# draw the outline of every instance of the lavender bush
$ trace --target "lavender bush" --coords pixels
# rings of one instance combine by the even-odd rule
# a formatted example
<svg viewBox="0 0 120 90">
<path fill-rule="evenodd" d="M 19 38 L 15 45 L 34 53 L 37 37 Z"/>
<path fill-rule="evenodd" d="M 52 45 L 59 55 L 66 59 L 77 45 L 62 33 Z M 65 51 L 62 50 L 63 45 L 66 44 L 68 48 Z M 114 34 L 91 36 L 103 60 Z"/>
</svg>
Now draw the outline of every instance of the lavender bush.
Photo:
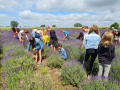
<svg viewBox="0 0 120 90">
<path fill-rule="evenodd" d="M 64 62 L 64 61 L 60 55 L 58 54 L 56 54 L 52 53 L 46 60 L 49 67 L 54 68 L 61 68 L 61 67 Z"/>
<path fill-rule="evenodd" d="M 19 89 L 24 90 L 51 90 L 52 85 L 50 80 L 49 77 L 46 76 L 38 73 L 39 74 L 33 74 L 35 75 L 31 74 L 31 75 L 26 77 L 19 81 Z"/>
<path fill-rule="evenodd" d="M 25 49 L 24 48 L 24 43 L 20 43 L 19 40 L 18 40 L 11 35 L 13 33 L 5 30 L 4 30 L 2 34 L 1 33 L 1 37 L 0 41 L 2 46 L 2 51 L 3 49 L 4 56 L 1 61 L 5 72 L 4 75 L 5 73 L 5 83 L 3 83 L 7 86 L 5 88 L 12 90 L 21 90 L 19 89 L 23 88 L 23 90 L 36 90 L 36 89 L 38 85 L 39 84 L 40 84 L 41 89 L 48 90 L 50 90 L 51 86 L 49 78 L 45 76 L 43 77 L 44 76 L 38 76 L 41 78 L 39 83 L 36 84 L 34 86 L 35 88 L 31 87 L 33 88 L 29 87 L 29 86 L 33 84 L 25 84 L 24 82 L 24 87 L 20 87 L 20 83 L 18 83 L 22 80 L 23 80 L 32 73 L 33 73 L 33 64 L 32 55 L 27 53 Z M 49 84 L 45 84 L 48 82 L 49 82 Z M 30 78 L 31 80 L 32 82 L 32 78 Z M 25 42 L 27 42 L 26 40 Z M 38 78 L 37 76 L 36 78 Z M 43 79 L 44 78 L 44 81 Z M 28 87 L 30 88 L 27 88 Z"/>
<path fill-rule="evenodd" d="M 99 79 L 99 77 L 95 76 L 93 77 L 91 77 L 90 80 L 85 80 L 84 82 L 79 84 L 79 90 L 119 90 L 120 89 L 120 85 L 117 83 L 115 82 L 117 81 L 112 81 L 109 79 L 110 80 L 105 80 L 105 78 L 104 77 L 100 77 L 104 80 Z M 81 87 L 81 85 L 82 85 L 82 86 Z"/>
<path fill-rule="evenodd" d="M 83 82 L 83 81 L 87 76 L 85 70 L 84 71 L 83 67 L 80 62 L 79 62 L 75 59 L 71 60 L 69 60 L 65 62 L 62 66 L 62 70 L 61 74 L 62 82 L 65 86 L 65 84 L 70 84 L 76 86 L 80 83 L 78 82 Z"/>
</svg>

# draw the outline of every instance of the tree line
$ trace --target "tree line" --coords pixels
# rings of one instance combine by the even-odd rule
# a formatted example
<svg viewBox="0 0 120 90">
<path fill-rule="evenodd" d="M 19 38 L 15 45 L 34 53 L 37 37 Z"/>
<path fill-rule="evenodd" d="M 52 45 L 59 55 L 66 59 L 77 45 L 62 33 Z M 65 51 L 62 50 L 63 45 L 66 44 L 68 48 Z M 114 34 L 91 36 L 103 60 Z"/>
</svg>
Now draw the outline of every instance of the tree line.
<svg viewBox="0 0 120 90">
<path fill-rule="evenodd" d="M 10 24 L 11 27 L 18 27 L 19 23 L 16 21 L 11 21 Z M 119 27 L 119 23 L 118 22 L 114 22 L 114 23 L 110 25 L 110 28 L 114 27 L 116 29 L 120 28 Z M 82 24 L 78 23 L 76 23 L 75 22 L 74 27 L 82 27 Z M 42 25 L 39 27 L 46 27 L 46 25 Z M 56 25 L 52 25 L 52 27 L 56 27 Z M 9 27 L 8 25 L 7 27 Z M 25 25 L 24 27 L 26 27 Z M 2 27 L 3 27 L 3 26 L 2 25 Z M 20 27 L 21 27 L 21 26 L 20 25 Z"/>
</svg>

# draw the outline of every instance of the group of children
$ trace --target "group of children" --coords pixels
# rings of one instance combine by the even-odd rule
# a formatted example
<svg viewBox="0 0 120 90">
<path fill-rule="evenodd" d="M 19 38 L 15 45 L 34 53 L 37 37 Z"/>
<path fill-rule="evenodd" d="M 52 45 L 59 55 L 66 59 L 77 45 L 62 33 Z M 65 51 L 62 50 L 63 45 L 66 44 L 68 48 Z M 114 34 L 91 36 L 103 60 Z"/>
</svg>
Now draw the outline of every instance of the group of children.
<svg viewBox="0 0 120 90">
<path fill-rule="evenodd" d="M 91 57 L 90 62 L 90 67 L 88 72 L 87 73 L 89 79 L 92 72 L 94 64 L 94 62 L 98 54 L 99 64 L 99 69 L 98 76 L 101 77 L 102 75 L 107 78 L 110 70 L 112 60 L 115 58 L 115 46 L 113 44 L 113 39 L 114 31 L 105 32 L 102 37 L 100 36 L 99 29 L 97 26 L 98 25 L 94 25 L 92 26 L 91 27 L 89 30 L 87 26 L 83 26 L 82 29 L 84 33 L 84 37 L 83 42 L 81 48 L 83 48 L 83 46 L 84 46 L 86 50 L 85 55 L 85 59 L 83 64 L 85 68 L 87 63 L 87 62 L 89 58 L 90 57 Z"/>
<path fill-rule="evenodd" d="M 110 69 L 112 60 L 115 58 L 115 46 L 113 44 L 113 40 L 114 36 L 112 35 L 120 35 L 120 32 L 118 31 L 113 30 L 108 32 L 105 32 L 101 38 L 99 30 L 100 29 L 96 26 L 98 25 L 93 25 L 89 30 L 87 25 L 82 27 L 83 33 L 83 35 L 81 32 L 78 38 L 82 40 L 83 40 L 83 42 L 81 48 L 81 50 L 84 46 L 86 50 L 85 55 L 85 59 L 83 63 L 83 64 L 86 69 L 87 62 L 90 56 L 91 58 L 90 63 L 90 67 L 88 73 L 87 71 L 88 78 L 89 78 L 92 72 L 94 64 L 94 62 L 98 54 L 99 62 L 99 69 L 98 76 L 102 76 L 103 73 L 103 76 L 108 77 L 108 76 Z M 37 66 L 40 66 L 42 64 L 41 59 L 42 59 L 41 52 L 43 48 L 43 43 L 48 45 L 49 46 L 50 44 L 51 49 L 53 49 L 55 53 L 56 51 L 55 44 L 57 44 L 59 49 L 60 49 L 59 51 L 63 59 L 67 59 L 67 54 L 63 47 L 61 43 L 58 44 L 58 39 L 54 30 L 53 30 L 48 26 L 45 30 L 41 29 L 43 30 L 33 29 L 32 31 L 32 38 L 30 38 L 29 43 L 27 48 L 27 52 L 29 52 L 30 46 L 32 46 L 32 49 L 36 51 L 36 59 L 35 63 L 37 63 L 38 53 L 39 51 L 39 61 Z M 14 38 L 16 33 L 17 34 L 18 33 L 18 36 L 19 40 L 23 42 L 23 33 L 25 33 L 26 34 L 26 38 L 28 39 L 27 34 L 31 34 L 28 30 L 22 30 L 18 32 L 17 29 L 13 27 L 12 29 L 14 33 Z M 65 35 L 64 39 L 65 37 L 68 41 L 69 39 L 69 35 L 71 34 L 67 31 L 63 30 L 60 32 L 63 32 Z M 50 36 L 47 35 L 47 32 L 50 32 Z"/>
<path fill-rule="evenodd" d="M 35 49 L 36 58 L 35 63 L 37 63 L 38 54 L 39 52 L 39 58 L 38 65 L 36 66 L 40 66 L 42 64 L 41 60 L 42 62 L 42 57 L 41 52 L 43 48 L 43 43 L 46 44 L 52 48 L 50 49 L 53 49 L 55 54 L 56 50 L 55 46 L 57 43 L 59 50 L 60 54 L 63 59 L 67 59 L 67 54 L 63 47 L 62 48 L 62 44 L 60 42 L 58 45 L 58 39 L 54 30 L 51 29 L 49 25 L 46 29 L 47 30 L 41 29 L 43 30 L 38 30 L 37 28 L 32 30 L 31 34 L 28 30 L 21 30 L 18 28 L 16 28 L 12 27 L 13 32 L 14 32 L 13 36 L 15 37 L 16 34 L 18 34 L 18 40 L 19 38 L 20 42 L 23 42 L 24 39 L 23 34 L 25 34 L 28 41 L 28 37 L 27 34 L 33 35 L 31 36 L 33 37 L 29 39 L 29 43 L 27 47 L 27 52 L 29 53 L 30 48 L 32 45 L 32 50 L 34 51 Z M 62 30 L 61 32 L 64 32 L 66 40 L 67 39 L 69 39 L 69 32 L 67 31 Z M 50 36 L 47 35 L 47 32 L 50 32 Z"/>
</svg>

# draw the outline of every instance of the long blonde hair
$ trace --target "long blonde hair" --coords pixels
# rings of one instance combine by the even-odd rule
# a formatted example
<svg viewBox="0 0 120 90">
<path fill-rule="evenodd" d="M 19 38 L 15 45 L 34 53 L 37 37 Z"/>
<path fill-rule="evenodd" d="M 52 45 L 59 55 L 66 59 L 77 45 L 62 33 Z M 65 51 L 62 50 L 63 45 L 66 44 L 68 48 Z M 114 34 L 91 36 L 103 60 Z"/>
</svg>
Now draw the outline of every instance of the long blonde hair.
<svg viewBox="0 0 120 90">
<path fill-rule="evenodd" d="M 31 33 L 26 29 L 25 28 L 24 33 L 32 35 L 31 34 Z"/>
<path fill-rule="evenodd" d="M 109 41 L 109 43 L 113 44 L 113 34 L 110 32 L 105 32 L 104 35 L 103 35 L 101 40 L 98 46 L 99 46 L 106 41 Z"/>
<path fill-rule="evenodd" d="M 96 25 L 92 25 L 88 34 L 91 34 L 93 32 L 99 35 L 100 35 L 98 26 Z"/>
</svg>

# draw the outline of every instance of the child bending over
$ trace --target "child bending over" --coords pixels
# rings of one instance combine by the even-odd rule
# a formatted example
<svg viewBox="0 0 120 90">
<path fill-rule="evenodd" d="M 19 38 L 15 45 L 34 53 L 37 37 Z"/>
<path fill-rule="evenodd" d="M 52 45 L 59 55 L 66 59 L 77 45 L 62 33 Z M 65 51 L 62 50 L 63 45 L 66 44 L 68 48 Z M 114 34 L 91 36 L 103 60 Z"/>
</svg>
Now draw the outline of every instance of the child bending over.
<svg viewBox="0 0 120 90">
<path fill-rule="evenodd" d="M 68 41 L 69 39 L 69 32 L 65 30 L 61 30 L 61 33 L 62 31 L 65 35 L 64 39 L 65 37 Z"/>
<path fill-rule="evenodd" d="M 30 37 L 29 43 L 27 49 L 27 53 L 29 50 L 31 45 L 32 45 L 32 49 L 36 51 L 36 59 L 35 63 L 37 63 L 38 53 L 39 51 L 39 62 L 37 66 L 40 66 L 42 64 L 41 59 L 42 61 L 42 57 L 41 52 L 43 48 L 43 44 L 39 38 L 40 38 L 40 34 L 39 36 L 36 36 L 36 38 L 32 37 L 31 39 Z"/>
<path fill-rule="evenodd" d="M 24 36 L 23 38 L 23 34 L 26 34 L 27 41 L 28 39 L 28 38 L 27 34 L 31 34 L 30 35 L 32 34 L 27 30 L 22 30 L 18 33 L 18 37 L 21 43 L 22 41 L 23 43 Z"/>
</svg>

